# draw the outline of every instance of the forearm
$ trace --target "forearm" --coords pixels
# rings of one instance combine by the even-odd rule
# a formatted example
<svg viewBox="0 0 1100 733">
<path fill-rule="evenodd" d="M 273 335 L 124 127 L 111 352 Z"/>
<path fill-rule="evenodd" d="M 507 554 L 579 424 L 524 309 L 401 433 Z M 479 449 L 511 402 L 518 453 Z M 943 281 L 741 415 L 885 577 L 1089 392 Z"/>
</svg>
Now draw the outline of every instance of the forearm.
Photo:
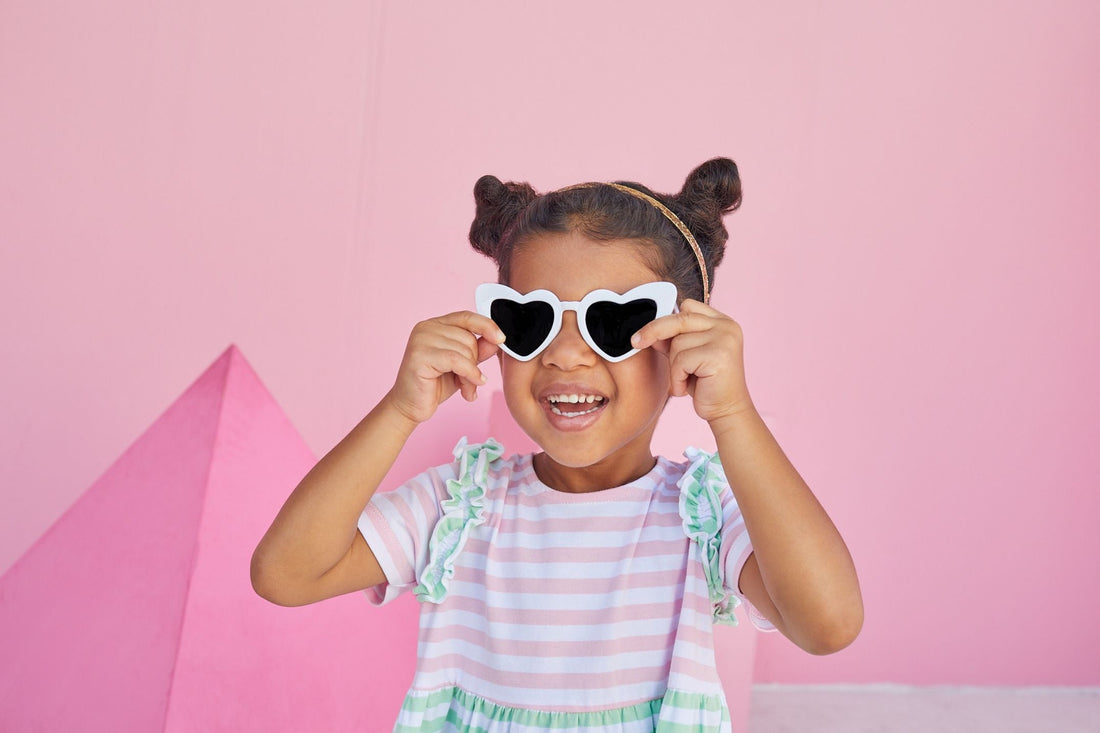
<svg viewBox="0 0 1100 733">
<path fill-rule="evenodd" d="M 807 649 L 839 647 L 853 639 L 862 623 L 862 602 L 854 565 L 845 543 L 830 518 L 784 453 L 757 411 L 751 407 L 711 423 L 723 466 L 749 532 L 763 584 L 780 617 L 778 626 L 799 645 Z"/>
<path fill-rule="evenodd" d="M 254 553 L 254 571 L 276 576 L 279 584 L 296 584 L 314 581 L 332 568 L 345 557 L 354 541 L 359 517 L 396 459 L 416 424 L 392 407 L 387 395 L 356 427 L 321 459 L 300 482 L 287 500 Z"/>
</svg>

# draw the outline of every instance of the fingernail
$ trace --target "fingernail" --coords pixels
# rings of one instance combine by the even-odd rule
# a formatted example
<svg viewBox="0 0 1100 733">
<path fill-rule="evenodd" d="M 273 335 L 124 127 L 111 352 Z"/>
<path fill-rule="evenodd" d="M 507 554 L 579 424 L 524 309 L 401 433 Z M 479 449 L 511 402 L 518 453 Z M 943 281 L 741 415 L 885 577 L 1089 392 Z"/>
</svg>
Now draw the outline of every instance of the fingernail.
<svg viewBox="0 0 1100 733">
<path fill-rule="evenodd" d="M 487 382 L 487 377 L 483 373 L 479 373 L 479 381 L 482 385 L 483 384 Z"/>
<path fill-rule="evenodd" d="M 631 337 L 631 342 L 636 348 L 640 344 L 642 340 L 640 334 L 636 333 Z"/>
<path fill-rule="evenodd" d="M 503 331 L 499 330 L 496 332 L 497 340 L 497 344 L 505 342 L 506 337 Z"/>
</svg>

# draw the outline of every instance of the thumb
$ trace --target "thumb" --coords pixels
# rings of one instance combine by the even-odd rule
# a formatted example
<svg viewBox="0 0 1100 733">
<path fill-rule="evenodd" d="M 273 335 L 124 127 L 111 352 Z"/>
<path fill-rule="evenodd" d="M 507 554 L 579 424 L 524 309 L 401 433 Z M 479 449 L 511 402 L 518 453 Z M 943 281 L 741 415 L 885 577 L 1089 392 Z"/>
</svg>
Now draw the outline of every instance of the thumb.
<svg viewBox="0 0 1100 733">
<path fill-rule="evenodd" d="M 477 342 L 477 364 L 483 362 L 500 351 L 499 345 L 486 338 L 479 338 Z"/>
</svg>

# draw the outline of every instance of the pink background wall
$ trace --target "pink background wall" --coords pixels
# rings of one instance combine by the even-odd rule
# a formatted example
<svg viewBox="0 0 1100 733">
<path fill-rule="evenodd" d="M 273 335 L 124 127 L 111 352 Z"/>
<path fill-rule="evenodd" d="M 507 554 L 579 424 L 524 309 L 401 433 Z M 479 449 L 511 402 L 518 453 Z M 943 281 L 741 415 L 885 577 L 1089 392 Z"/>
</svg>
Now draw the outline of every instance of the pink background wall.
<svg viewBox="0 0 1100 733">
<path fill-rule="evenodd" d="M 470 305 L 473 285 L 493 276 L 491 265 L 465 244 L 473 182 L 481 173 L 528 179 L 540 190 L 586 179 L 629 178 L 674 191 L 693 165 L 718 154 L 740 163 L 746 192 L 713 301 L 745 326 L 750 387 L 762 412 L 845 534 L 861 572 L 868 618 L 857 644 L 830 658 L 809 658 L 775 635 L 759 639 L 757 680 L 1002 684 L 1100 684 L 1100 535 L 1089 525 L 1100 512 L 1100 426 L 1097 168 L 1100 164 L 1100 6 L 1087 0 L 1040 3 L 931 2 L 909 9 L 869 2 L 808 3 L 793 11 L 757 3 L 629 4 L 481 2 L 410 7 L 399 3 L 111 2 L 0 3 L 0 364 L 4 383 L 0 425 L 0 572 L 6 569 L 231 341 L 238 344 L 318 455 L 333 445 L 388 388 L 413 321 Z M 415 438 L 391 482 L 446 454 L 456 435 L 487 420 L 489 399 L 449 406 Z M 680 404 L 665 421 L 660 446 L 703 433 Z"/>
</svg>

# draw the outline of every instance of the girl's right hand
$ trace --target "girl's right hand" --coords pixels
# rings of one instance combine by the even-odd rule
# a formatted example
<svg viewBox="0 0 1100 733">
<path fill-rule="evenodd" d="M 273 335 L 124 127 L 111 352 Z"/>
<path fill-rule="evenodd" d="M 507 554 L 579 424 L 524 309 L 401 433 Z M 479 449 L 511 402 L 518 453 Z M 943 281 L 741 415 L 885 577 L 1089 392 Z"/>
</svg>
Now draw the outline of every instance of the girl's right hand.
<svg viewBox="0 0 1100 733">
<path fill-rule="evenodd" d="M 472 401 L 477 398 L 477 388 L 487 380 L 477 365 L 499 352 L 499 344 L 504 341 L 504 334 L 491 319 L 471 311 L 460 311 L 418 323 L 411 332 L 395 383 L 386 398 L 403 416 L 415 423 L 421 423 L 430 418 L 438 406 L 458 390 L 465 400 Z"/>
</svg>

